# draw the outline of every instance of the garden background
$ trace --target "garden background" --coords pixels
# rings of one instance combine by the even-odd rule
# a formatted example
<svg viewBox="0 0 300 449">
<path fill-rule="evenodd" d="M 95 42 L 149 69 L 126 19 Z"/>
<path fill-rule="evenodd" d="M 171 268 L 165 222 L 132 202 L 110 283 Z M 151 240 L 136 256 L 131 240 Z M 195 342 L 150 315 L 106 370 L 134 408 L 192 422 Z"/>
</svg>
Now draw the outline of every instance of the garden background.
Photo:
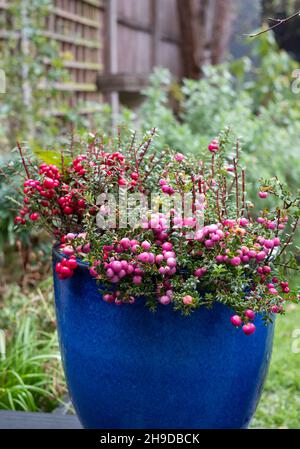
<svg viewBox="0 0 300 449">
<path fill-rule="evenodd" d="M 17 191 L 18 175 L 10 176 L 12 164 L 17 168 L 16 140 L 47 162 L 55 162 L 57 150 L 88 131 L 102 131 L 109 134 L 113 126 L 127 126 L 142 131 L 157 126 L 159 136 L 155 144 L 160 148 L 168 145 L 180 152 L 190 151 L 201 154 L 211 140 L 224 127 L 229 126 L 241 141 L 253 199 L 259 177 L 279 176 L 294 190 L 299 189 L 300 127 L 300 66 L 299 17 L 254 39 L 244 35 L 257 29 L 270 18 L 286 17 L 300 8 L 300 1 L 220 0 L 80 0 L 12 0 L 0 3 L 0 68 L 7 81 L 0 94 L 0 386 L 0 409 L 51 412 L 59 406 L 69 408 L 58 348 L 50 271 L 51 243 L 43 233 L 29 236 L 16 231 L 14 224 L 14 202 L 19 200 Z M 300 311 L 290 305 L 286 319 L 278 318 L 272 363 L 262 399 L 252 424 L 253 428 L 299 428 L 300 398 Z M 292 284 L 297 285 L 297 275 L 291 275 Z"/>
</svg>

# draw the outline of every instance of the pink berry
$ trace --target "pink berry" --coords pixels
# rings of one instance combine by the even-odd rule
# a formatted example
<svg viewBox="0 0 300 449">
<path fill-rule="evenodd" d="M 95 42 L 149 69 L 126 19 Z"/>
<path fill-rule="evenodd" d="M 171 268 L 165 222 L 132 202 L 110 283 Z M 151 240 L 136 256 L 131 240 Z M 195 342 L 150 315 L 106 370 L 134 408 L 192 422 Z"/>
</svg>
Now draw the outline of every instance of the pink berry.
<svg viewBox="0 0 300 449">
<path fill-rule="evenodd" d="M 230 264 L 233 266 L 239 266 L 241 263 L 241 258 L 239 257 L 235 257 L 230 260 Z"/>
<path fill-rule="evenodd" d="M 195 274 L 196 277 L 201 277 L 207 272 L 207 268 L 203 267 L 203 268 L 196 269 L 194 274 Z"/>
<path fill-rule="evenodd" d="M 119 276 L 116 275 L 114 276 L 111 278 L 110 277 L 110 282 L 114 283 L 118 283 L 120 280 Z"/>
<path fill-rule="evenodd" d="M 164 184 L 162 187 L 162 192 L 165 193 L 169 193 L 169 186 Z"/>
<path fill-rule="evenodd" d="M 247 311 L 246 309 L 245 315 L 248 319 L 253 320 L 254 320 L 255 316 L 255 314 L 253 310 L 248 309 Z"/>
<path fill-rule="evenodd" d="M 274 244 L 273 240 L 265 240 L 264 242 L 264 246 L 269 249 L 270 249 L 274 248 Z"/>
<path fill-rule="evenodd" d="M 230 318 L 231 323 L 236 327 L 240 327 L 242 324 L 242 320 L 240 316 L 239 315 L 235 315 Z"/>
<path fill-rule="evenodd" d="M 157 255 L 155 259 L 157 264 L 161 264 L 164 259 L 164 256 L 162 254 L 158 254 L 160 255 Z"/>
<path fill-rule="evenodd" d="M 163 305 L 167 305 L 171 302 L 171 298 L 169 296 L 165 295 L 163 296 L 162 296 L 158 299 L 161 304 Z"/>
<path fill-rule="evenodd" d="M 191 297 L 193 296 L 187 295 L 183 297 L 183 303 L 186 305 L 191 305 L 193 302 L 193 298 Z"/>
<path fill-rule="evenodd" d="M 120 262 L 118 261 L 114 261 L 113 263 L 112 261 L 111 267 L 115 273 L 121 272 L 120 271 L 122 268 L 122 266 Z"/>
<path fill-rule="evenodd" d="M 148 263 L 149 259 L 149 257 L 148 253 L 144 252 L 140 254 L 139 254 L 137 258 L 137 259 L 143 263 Z"/>
<path fill-rule="evenodd" d="M 123 269 L 122 268 L 118 274 L 119 278 L 121 279 L 126 276 L 127 272 L 126 274 L 126 271 Z"/>
<path fill-rule="evenodd" d="M 246 324 L 242 327 L 243 331 L 246 335 L 250 335 L 254 333 L 256 329 L 255 325 L 252 323 L 248 323 Z"/>
<path fill-rule="evenodd" d="M 262 199 L 264 199 L 268 197 L 270 195 L 266 192 L 262 191 L 259 192 L 259 197 Z"/>
<path fill-rule="evenodd" d="M 127 274 L 132 274 L 134 271 L 134 266 L 132 264 L 128 264 L 127 270 Z"/>
<path fill-rule="evenodd" d="M 165 260 L 169 259 L 167 258 L 172 258 L 176 256 L 174 252 L 172 251 L 164 251 L 163 254 Z"/>
<path fill-rule="evenodd" d="M 167 259 L 167 264 L 170 268 L 174 268 L 177 264 L 176 259 L 172 257 L 171 257 Z"/>
<path fill-rule="evenodd" d="M 219 149 L 219 144 L 218 140 L 214 139 L 209 145 L 208 148 L 210 152 L 214 153 L 218 151 Z"/>
<path fill-rule="evenodd" d="M 239 224 L 241 225 L 239 226 L 246 227 L 249 223 L 249 221 L 245 218 L 241 218 Z"/>
<path fill-rule="evenodd" d="M 120 245 L 122 245 L 124 249 L 129 249 L 131 246 L 131 241 L 127 238 L 122 238 L 120 242 Z"/>
<path fill-rule="evenodd" d="M 252 250 L 250 250 L 247 255 L 248 255 L 248 257 L 252 259 L 255 258 L 256 258 L 256 251 Z"/>
<path fill-rule="evenodd" d="M 275 305 L 271 307 L 271 312 L 276 314 L 279 313 L 280 310 L 278 306 Z"/>
<path fill-rule="evenodd" d="M 108 278 L 112 278 L 114 275 L 114 271 L 110 268 L 108 268 L 106 272 L 106 275 Z"/>
<path fill-rule="evenodd" d="M 175 156 L 175 160 L 178 162 L 182 162 L 185 158 L 183 154 L 181 153 L 177 153 Z"/>
<path fill-rule="evenodd" d="M 95 268 L 91 267 L 89 270 L 91 276 L 93 277 L 97 277 L 98 275 L 97 270 L 96 272 Z"/>
<path fill-rule="evenodd" d="M 269 266 L 264 266 L 263 269 L 264 274 L 270 274 L 271 272 L 271 267 Z"/>
<path fill-rule="evenodd" d="M 170 251 L 174 248 L 173 247 L 172 243 L 168 242 L 164 242 L 166 243 L 163 243 L 162 248 L 165 251 Z"/>
<path fill-rule="evenodd" d="M 143 241 L 145 242 L 142 242 L 141 246 L 143 249 L 147 251 L 148 250 L 151 248 L 151 244 L 147 241 Z"/>
<path fill-rule="evenodd" d="M 260 252 L 256 254 L 256 259 L 257 261 L 261 261 L 265 259 L 267 255 L 264 251 L 260 251 Z"/>
<path fill-rule="evenodd" d="M 137 275 L 133 276 L 133 283 L 136 285 L 140 285 L 142 282 L 142 277 Z"/>
<path fill-rule="evenodd" d="M 103 299 L 105 302 L 109 302 L 110 303 L 114 301 L 114 299 L 113 295 L 107 294 L 106 293 L 103 297 Z"/>
<path fill-rule="evenodd" d="M 281 243 L 280 238 L 276 237 L 273 239 L 274 246 L 280 246 Z"/>
</svg>

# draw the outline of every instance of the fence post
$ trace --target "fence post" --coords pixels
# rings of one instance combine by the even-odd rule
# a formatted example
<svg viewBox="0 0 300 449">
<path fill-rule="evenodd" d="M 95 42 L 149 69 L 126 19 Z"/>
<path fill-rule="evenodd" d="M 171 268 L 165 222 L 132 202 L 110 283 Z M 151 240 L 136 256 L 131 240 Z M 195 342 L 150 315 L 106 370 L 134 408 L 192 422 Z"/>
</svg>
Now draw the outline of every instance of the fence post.
<svg viewBox="0 0 300 449">
<path fill-rule="evenodd" d="M 117 0 L 107 0 L 107 31 L 108 57 L 107 66 L 109 74 L 116 74 L 118 71 L 118 52 L 117 29 Z M 112 111 L 112 126 L 115 127 L 117 123 L 117 118 L 119 111 L 119 93 L 116 91 L 114 91 L 109 94 Z"/>
</svg>

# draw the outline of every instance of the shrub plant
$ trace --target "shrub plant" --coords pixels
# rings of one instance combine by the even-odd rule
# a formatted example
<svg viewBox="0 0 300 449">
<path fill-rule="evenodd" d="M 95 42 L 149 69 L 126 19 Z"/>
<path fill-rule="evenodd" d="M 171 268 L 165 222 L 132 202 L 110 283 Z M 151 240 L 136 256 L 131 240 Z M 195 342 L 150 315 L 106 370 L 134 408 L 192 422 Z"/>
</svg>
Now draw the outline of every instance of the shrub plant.
<svg viewBox="0 0 300 449">
<path fill-rule="evenodd" d="M 256 331 L 253 322 L 256 312 L 262 312 L 266 321 L 271 320 L 274 313 L 284 313 L 286 302 L 298 300 L 296 292 L 291 291 L 282 271 L 287 267 L 296 268 L 291 258 L 284 259 L 285 250 L 291 245 L 300 218 L 300 197 L 292 195 L 278 179 L 262 180 L 257 196 L 263 210 L 252 213 L 253 205 L 247 198 L 246 172 L 240 162 L 241 151 L 239 141 L 233 141 L 227 129 L 208 145 L 209 162 L 167 149 L 160 153 L 153 147 L 154 129 L 138 144 L 135 133 L 124 141 L 120 136 L 111 140 L 92 134 L 76 149 L 72 147 L 72 153 L 62 152 L 60 166 L 45 163 L 39 164 L 25 155 L 20 146 L 20 154 L 25 173 L 23 204 L 14 222 L 22 227 L 33 223 L 48 230 L 59 243 L 58 249 L 63 254 L 56 266 L 57 275 L 62 282 L 73 276 L 80 260 L 87 263 L 91 274 L 99 284 L 104 300 L 116 305 L 133 304 L 146 298 L 146 304 L 154 311 L 158 306 L 171 304 L 173 308 L 187 315 L 201 306 L 211 307 L 216 301 L 233 308 L 232 325 L 242 328 L 247 335 Z M 274 196 L 276 208 L 270 210 L 263 205 L 269 196 Z M 139 208 L 132 207 L 131 201 L 139 203 Z"/>
</svg>

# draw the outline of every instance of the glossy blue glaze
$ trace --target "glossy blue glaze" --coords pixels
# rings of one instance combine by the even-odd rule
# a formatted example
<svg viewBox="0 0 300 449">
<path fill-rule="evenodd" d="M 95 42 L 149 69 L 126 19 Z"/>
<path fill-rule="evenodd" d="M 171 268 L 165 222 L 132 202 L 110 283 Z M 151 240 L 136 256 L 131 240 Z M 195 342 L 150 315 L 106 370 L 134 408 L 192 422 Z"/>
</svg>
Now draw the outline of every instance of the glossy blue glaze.
<svg viewBox="0 0 300 449">
<path fill-rule="evenodd" d="M 133 305 L 117 306 L 105 303 L 101 298 L 96 284 L 85 267 L 80 266 L 71 280 L 59 281 L 54 274 L 57 321 L 63 362 L 70 393 L 76 411 L 84 427 L 89 428 L 238 428 L 247 427 L 258 403 L 270 360 L 273 336 L 273 325 L 265 327 L 260 318 L 256 318 L 257 332 L 248 337 L 232 326 L 229 320 L 232 313 L 227 307 L 217 303 L 211 311 L 203 308 L 186 318 L 174 312 L 171 307 L 161 305 L 155 315 L 146 309 L 142 300 Z"/>
</svg>

